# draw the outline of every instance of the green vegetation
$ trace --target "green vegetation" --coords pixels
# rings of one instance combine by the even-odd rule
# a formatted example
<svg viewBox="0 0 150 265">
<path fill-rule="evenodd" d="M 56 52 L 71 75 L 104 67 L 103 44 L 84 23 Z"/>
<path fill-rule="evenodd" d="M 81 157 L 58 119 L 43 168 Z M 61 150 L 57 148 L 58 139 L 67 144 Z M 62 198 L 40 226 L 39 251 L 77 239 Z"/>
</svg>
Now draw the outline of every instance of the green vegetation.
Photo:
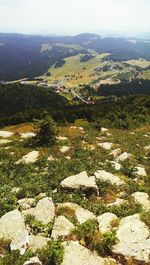
<svg viewBox="0 0 150 265">
<path fill-rule="evenodd" d="M 102 256 L 109 255 L 111 252 L 111 247 L 117 243 L 117 239 L 116 235 L 115 230 L 103 234 L 99 231 L 98 224 L 96 220 L 89 220 L 84 223 L 80 225 L 75 229 L 73 230 L 72 235 L 75 235 L 79 241 L 83 244 L 85 244 L 85 246 L 91 250 L 95 250 Z"/>
<path fill-rule="evenodd" d="M 47 247 L 44 248 L 38 251 L 38 254 L 39 258 L 44 265 L 60 265 L 62 263 L 63 259 L 64 250 L 63 246 L 60 242 L 54 241 L 50 241 L 49 243 L 48 241 Z"/>
</svg>

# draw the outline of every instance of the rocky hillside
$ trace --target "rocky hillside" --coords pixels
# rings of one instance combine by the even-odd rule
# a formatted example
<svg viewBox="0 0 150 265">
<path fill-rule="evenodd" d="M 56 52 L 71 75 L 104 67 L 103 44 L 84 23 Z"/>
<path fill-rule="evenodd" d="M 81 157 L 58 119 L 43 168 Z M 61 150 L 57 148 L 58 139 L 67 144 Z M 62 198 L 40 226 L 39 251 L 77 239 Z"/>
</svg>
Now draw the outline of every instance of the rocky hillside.
<svg viewBox="0 0 150 265">
<path fill-rule="evenodd" d="M 86 120 L 76 120 L 74 124 L 59 127 L 56 144 L 51 147 L 40 147 L 34 148 L 26 144 L 29 139 L 37 134 L 32 124 L 22 124 L 1 129 L 0 134 L 0 260 L 0 265 L 115 265 L 137 265 L 150 264 L 150 188 L 150 125 L 133 130 L 109 129 L 103 128 L 95 130 Z"/>
</svg>

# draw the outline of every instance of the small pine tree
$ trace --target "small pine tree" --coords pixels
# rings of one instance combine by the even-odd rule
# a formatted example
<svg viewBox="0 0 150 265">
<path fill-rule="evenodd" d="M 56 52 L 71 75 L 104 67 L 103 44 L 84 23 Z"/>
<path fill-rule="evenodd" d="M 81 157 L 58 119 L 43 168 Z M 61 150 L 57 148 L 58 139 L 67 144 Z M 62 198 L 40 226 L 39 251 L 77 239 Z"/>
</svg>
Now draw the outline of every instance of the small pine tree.
<svg viewBox="0 0 150 265">
<path fill-rule="evenodd" d="M 50 116 L 46 115 L 41 121 L 39 121 L 38 127 L 38 131 L 36 136 L 35 139 L 36 144 L 40 146 L 51 146 L 55 144 L 56 140 L 56 135 L 57 131 L 55 122 L 54 121 Z"/>
</svg>

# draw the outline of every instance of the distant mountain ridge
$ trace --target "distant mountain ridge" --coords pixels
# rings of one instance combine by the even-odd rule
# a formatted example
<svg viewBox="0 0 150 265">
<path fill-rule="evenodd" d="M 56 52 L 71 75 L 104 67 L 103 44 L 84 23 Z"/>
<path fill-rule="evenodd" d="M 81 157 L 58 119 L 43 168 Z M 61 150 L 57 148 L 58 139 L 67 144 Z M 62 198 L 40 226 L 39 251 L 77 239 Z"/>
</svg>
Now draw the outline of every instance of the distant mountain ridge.
<svg viewBox="0 0 150 265">
<path fill-rule="evenodd" d="M 134 43 L 125 38 L 101 38 L 99 35 L 90 33 L 85 33 L 74 36 L 47 36 L 29 35 L 1 33 L 0 36 L 0 80 L 13 80 L 27 77 L 32 78 L 46 73 L 49 67 L 58 61 L 70 56 L 76 55 L 81 53 L 84 54 L 89 53 L 89 49 L 94 50 L 99 53 L 111 53 L 110 60 L 115 60 L 116 56 L 118 61 L 118 54 L 125 54 L 125 56 L 121 56 L 121 60 L 133 59 L 137 59 L 142 57 L 149 60 L 150 58 L 150 43 L 146 43 L 142 40 L 138 40 Z M 43 45 L 47 46 L 48 44 L 48 49 L 42 49 Z M 78 49 L 74 48 L 73 46 L 78 45 Z"/>
</svg>

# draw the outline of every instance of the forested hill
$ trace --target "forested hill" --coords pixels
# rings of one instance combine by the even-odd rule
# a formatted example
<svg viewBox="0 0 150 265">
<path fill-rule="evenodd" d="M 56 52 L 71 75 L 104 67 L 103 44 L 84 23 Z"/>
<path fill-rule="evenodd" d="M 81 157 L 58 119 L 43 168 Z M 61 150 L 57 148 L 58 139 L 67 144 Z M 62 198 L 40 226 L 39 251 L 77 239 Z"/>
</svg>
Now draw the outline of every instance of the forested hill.
<svg viewBox="0 0 150 265">
<path fill-rule="evenodd" d="M 63 97 L 56 93 L 50 89 L 47 88 L 28 85 L 29 86 L 18 84 L 12 84 L 6 85 L 0 84 L 0 116 L 9 116 L 14 114 L 18 112 L 26 111 L 32 109 L 41 109 L 50 108 L 54 109 L 64 105 L 67 104 L 67 100 Z"/>
</svg>

